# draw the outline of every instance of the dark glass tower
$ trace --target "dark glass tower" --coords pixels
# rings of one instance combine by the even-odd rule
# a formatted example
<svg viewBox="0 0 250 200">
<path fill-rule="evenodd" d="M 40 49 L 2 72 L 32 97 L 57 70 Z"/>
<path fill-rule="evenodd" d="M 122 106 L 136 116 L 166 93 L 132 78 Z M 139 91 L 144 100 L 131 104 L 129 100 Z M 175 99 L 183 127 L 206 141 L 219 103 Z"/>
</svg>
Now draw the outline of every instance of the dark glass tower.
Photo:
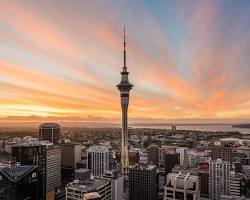
<svg viewBox="0 0 250 200">
<path fill-rule="evenodd" d="M 157 200 L 158 188 L 158 172 L 157 167 L 156 165 L 152 165 L 147 163 L 148 164 L 138 164 L 131 166 L 129 166 L 129 200 Z"/>
<path fill-rule="evenodd" d="M 151 145 L 149 146 L 148 147 L 148 161 L 152 162 L 154 165 L 158 166 L 159 164 L 159 146 L 157 145 Z"/>
<path fill-rule="evenodd" d="M 41 200 L 45 200 L 46 198 L 46 146 L 42 145 L 24 145 L 20 144 L 22 145 L 17 145 L 12 147 L 12 160 L 13 164 L 18 163 L 22 165 L 34 165 L 38 166 L 38 176 L 37 174 L 39 189 L 39 199 Z"/>
<path fill-rule="evenodd" d="M 38 178 L 37 173 L 38 167 L 33 165 L 27 165 L 23 166 L 17 166 L 2 168 L 0 168 L 0 199 L 3 200 L 39 200 L 39 189 Z"/>
<path fill-rule="evenodd" d="M 181 156 L 177 153 L 166 153 L 165 156 L 165 170 L 166 176 L 167 174 L 172 172 L 172 170 L 176 164 L 179 164 L 179 156 Z"/>
<path fill-rule="evenodd" d="M 129 73 L 127 70 L 126 61 L 126 48 L 125 31 L 125 27 L 124 29 L 124 62 L 123 69 L 121 73 L 121 81 L 117 86 L 117 87 L 120 92 L 121 101 L 122 115 L 122 138 L 121 142 L 122 148 L 121 158 L 122 166 L 122 173 L 127 176 L 129 163 L 128 156 L 128 125 L 127 121 L 128 115 L 129 95 L 130 90 L 132 89 L 133 85 L 129 83 L 128 77 Z"/>
<path fill-rule="evenodd" d="M 61 130 L 60 125 L 55 123 L 44 123 L 40 125 L 39 130 L 39 140 L 47 140 L 53 143 L 58 144 L 59 139 L 60 141 Z"/>
</svg>

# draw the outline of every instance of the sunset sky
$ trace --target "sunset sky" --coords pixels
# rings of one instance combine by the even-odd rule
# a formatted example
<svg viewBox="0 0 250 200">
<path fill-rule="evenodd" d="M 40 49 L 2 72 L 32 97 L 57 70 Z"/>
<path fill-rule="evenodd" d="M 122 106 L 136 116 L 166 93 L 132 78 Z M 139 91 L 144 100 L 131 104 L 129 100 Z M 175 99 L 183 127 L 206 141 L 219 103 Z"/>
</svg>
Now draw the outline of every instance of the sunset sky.
<svg viewBox="0 0 250 200">
<path fill-rule="evenodd" d="M 34 120 L 55 119 L 96 121 L 101 120 L 112 121 L 119 120 L 121 115 L 119 93 L 115 86 L 120 80 L 120 73 L 122 66 L 122 49 L 123 25 L 126 25 L 127 39 L 127 63 L 130 74 L 130 82 L 135 85 L 130 94 L 130 101 L 129 114 L 130 121 L 148 121 L 161 122 L 165 120 L 186 119 L 202 119 L 223 120 L 250 119 L 250 1 L 244 0 L 190 0 L 186 1 L 178 0 L 164 0 L 160 1 L 142 0 L 129 1 L 121 0 L 35 0 L 0 1 L 0 120 Z"/>
</svg>

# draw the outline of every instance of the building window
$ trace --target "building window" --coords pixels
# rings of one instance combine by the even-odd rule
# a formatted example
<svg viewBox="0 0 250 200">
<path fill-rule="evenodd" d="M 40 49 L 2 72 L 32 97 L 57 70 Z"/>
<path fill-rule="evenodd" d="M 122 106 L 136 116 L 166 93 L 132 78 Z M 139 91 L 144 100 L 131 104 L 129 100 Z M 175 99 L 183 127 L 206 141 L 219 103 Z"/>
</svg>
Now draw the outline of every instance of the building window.
<svg viewBox="0 0 250 200">
<path fill-rule="evenodd" d="M 32 178 L 36 178 L 36 173 L 32 173 Z"/>
</svg>

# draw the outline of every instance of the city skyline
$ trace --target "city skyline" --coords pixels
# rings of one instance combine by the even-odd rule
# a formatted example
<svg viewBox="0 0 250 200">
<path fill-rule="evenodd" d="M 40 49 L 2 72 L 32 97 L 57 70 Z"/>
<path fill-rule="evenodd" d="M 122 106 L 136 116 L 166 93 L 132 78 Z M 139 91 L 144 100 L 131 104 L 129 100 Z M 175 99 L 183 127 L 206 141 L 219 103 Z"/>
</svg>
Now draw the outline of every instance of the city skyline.
<svg viewBox="0 0 250 200">
<path fill-rule="evenodd" d="M 102 2 L 84 1 L 55 1 L 48 4 L 44 1 L 0 2 L 0 121 L 31 120 L 50 120 L 54 119 L 84 121 L 120 121 L 120 111 L 119 96 L 113 85 L 119 82 L 123 56 L 122 51 L 123 25 L 126 25 L 128 46 L 128 58 L 127 62 L 131 73 L 131 82 L 137 86 L 132 92 L 131 105 L 129 110 L 131 122 L 163 122 L 167 120 L 187 121 L 191 122 L 204 121 L 212 122 L 245 121 L 250 119 L 250 84 L 249 80 L 250 70 L 248 55 L 250 51 L 250 20 L 249 13 L 250 3 L 241 0 L 236 4 L 231 1 L 191 1 L 187 4 L 180 1 L 161 1 L 154 3 L 147 1 L 128 2 L 124 1 L 108 1 Z"/>
</svg>

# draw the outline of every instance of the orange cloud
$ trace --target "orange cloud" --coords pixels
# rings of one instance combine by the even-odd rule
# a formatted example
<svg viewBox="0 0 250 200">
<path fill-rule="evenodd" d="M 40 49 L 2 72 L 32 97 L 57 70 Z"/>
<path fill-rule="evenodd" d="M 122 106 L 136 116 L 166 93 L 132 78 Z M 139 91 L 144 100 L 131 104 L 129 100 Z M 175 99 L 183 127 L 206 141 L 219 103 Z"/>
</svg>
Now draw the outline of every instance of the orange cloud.
<svg viewBox="0 0 250 200">
<path fill-rule="evenodd" d="M 119 94 L 115 86 L 119 81 L 122 62 L 122 29 L 121 16 L 114 10 L 109 10 L 107 5 L 92 3 L 82 7 L 63 2 L 59 5 L 55 2 L 48 4 L 41 1 L 34 4 L 16 3 L 5 2 L 1 3 L 0 14 L 0 21 L 3 25 L 0 29 L 0 109 L 1 117 L 22 115 L 27 117 L 32 116 L 72 118 L 87 119 L 90 114 L 92 119 L 97 118 L 114 120 L 120 117 Z M 249 70 L 236 70 L 237 66 L 249 45 L 249 36 L 243 36 L 236 45 L 230 45 L 231 34 L 224 36 L 218 29 L 216 22 L 219 13 L 217 1 L 201 1 L 194 6 L 186 25 L 182 27 L 188 34 L 184 36 L 186 44 L 174 44 L 179 46 L 173 48 L 170 35 L 174 35 L 174 40 L 184 34 L 168 34 L 170 30 L 165 31 L 165 26 L 159 25 L 158 16 L 149 16 L 149 12 L 145 7 L 135 3 L 135 7 L 126 9 L 124 20 L 132 20 L 128 26 L 127 46 L 128 66 L 131 73 L 130 80 L 135 86 L 131 92 L 131 100 L 129 113 L 131 118 L 162 120 L 184 118 L 223 118 L 250 117 L 249 95 L 247 81 L 237 83 L 241 76 L 246 76 Z M 174 55 L 179 48 L 186 60 Z M 189 70 L 190 75 L 184 76 L 181 70 Z M 179 60 L 185 60 L 184 66 L 178 66 Z M 119 6 L 123 7 L 127 3 L 119 2 Z M 138 30 L 132 29 L 138 26 Z M 181 13 L 177 13 L 180 18 Z"/>
</svg>

